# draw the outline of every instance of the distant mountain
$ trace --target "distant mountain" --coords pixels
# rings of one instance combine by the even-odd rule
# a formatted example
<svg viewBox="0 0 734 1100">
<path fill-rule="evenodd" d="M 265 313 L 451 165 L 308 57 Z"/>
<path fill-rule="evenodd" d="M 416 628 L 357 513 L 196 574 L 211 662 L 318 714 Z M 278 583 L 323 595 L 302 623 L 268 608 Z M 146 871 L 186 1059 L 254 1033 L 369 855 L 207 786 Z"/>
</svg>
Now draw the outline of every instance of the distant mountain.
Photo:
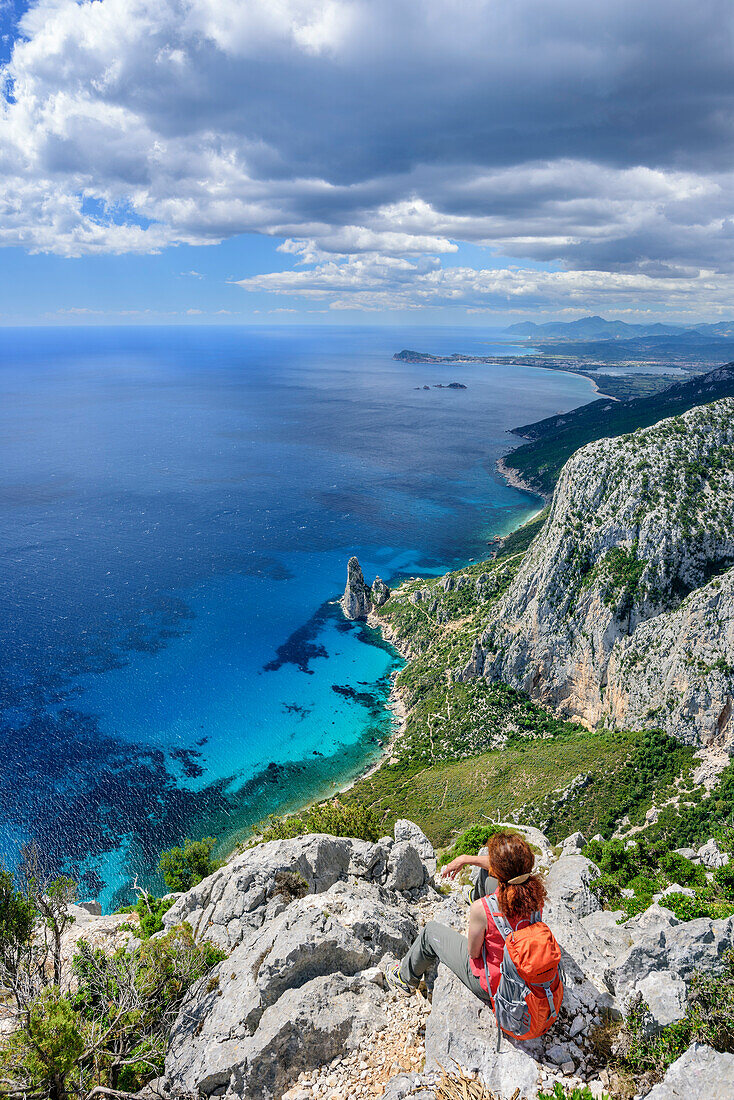
<svg viewBox="0 0 734 1100">
<path fill-rule="evenodd" d="M 569 340 L 606 339 L 626 339 L 642 336 L 675 336 L 685 331 L 682 326 L 658 323 L 646 325 L 642 324 L 631 324 L 621 321 L 611 321 L 599 316 L 592 316 L 569 322 L 554 322 L 539 324 L 532 322 L 515 323 L 504 330 L 504 335 L 542 339 L 554 339 L 559 338 Z M 710 335 L 729 335 L 729 331 L 723 332 L 710 332 Z M 698 330 L 720 328 L 716 326 L 703 326 Z M 734 324 L 729 324 L 732 334 L 734 334 Z"/>
</svg>

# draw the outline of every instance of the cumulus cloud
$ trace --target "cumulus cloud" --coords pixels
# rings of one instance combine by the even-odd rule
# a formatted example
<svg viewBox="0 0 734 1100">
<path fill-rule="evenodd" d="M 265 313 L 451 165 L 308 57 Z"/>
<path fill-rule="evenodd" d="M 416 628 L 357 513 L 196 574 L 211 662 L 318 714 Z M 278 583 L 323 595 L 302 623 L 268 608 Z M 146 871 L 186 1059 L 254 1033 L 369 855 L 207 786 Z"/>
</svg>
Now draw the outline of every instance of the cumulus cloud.
<svg viewBox="0 0 734 1100">
<path fill-rule="evenodd" d="M 430 0 L 37 0 L 26 13 L 2 80 L 0 107 L 0 243 L 72 256 L 98 252 L 153 252 L 175 243 L 208 244 L 248 231 L 285 238 L 294 270 L 242 281 L 245 288 L 324 298 L 332 308 L 381 308 L 388 297 L 408 308 L 439 302 L 477 308 L 503 301 L 534 303 L 583 292 L 622 305 L 635 298 L 685 303 L 728 285 L 734 258 L 734 181 L 730 153 L 734 131 L 734 83 L 731 78 L 734 9 L 728 0 L 615 0 L 596 6 L 585 0 Z M 482 245 L 498 255 L 556 265 L 561 272 L 473 270 L 446 264 L 459 241 Z"/>
</svg>

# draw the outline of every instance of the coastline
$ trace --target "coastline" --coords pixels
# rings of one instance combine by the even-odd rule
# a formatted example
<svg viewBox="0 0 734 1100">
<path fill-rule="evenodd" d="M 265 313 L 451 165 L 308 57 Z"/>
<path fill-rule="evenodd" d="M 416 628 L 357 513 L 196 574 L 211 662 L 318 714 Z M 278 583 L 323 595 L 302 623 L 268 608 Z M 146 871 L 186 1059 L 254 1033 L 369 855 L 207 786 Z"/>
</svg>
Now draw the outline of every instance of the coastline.
<svg viewBox="0 0 734 1100">
<path fill-rule="evenodd" d="M 525 480 L 513 469 L 507 466 L 505 461 L 506 455 L 496 461 L 495 467 L 505 481 L 512 487 L 540 498 L 546 505 L 551 497 L 541 492 L 531 483 Z M 512 530 L 516 530 L 515 526 Z"/>
</svg>

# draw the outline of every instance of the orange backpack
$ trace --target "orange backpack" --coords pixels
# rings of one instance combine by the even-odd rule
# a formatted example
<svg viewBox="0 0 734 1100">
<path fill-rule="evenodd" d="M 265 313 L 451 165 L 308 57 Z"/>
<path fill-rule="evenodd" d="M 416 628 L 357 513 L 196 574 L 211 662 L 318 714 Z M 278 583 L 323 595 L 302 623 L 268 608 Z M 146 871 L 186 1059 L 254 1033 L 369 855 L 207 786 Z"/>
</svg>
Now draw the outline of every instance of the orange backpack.
<svg viewBox="0 0 734 1100">
<path fill-rule="evenodd" d="M 560 946 L 548 927 L 542 920 L 539 912 L 534 913 L 525 927 L 514 930 L 501 913 L 495 895 L 483 898 L 488 918 L 491 916 L 504 942 L 503 958 L 500 967 L 500 981 L 492 1002 L 498 1026 L 498 1050 L 501 1031 L 519 1040 L 529 1040 L 543 1035 L 555 1023 L 563 999 L 564 989 Z M 487 987 L 492 996 L 485 943 L 483 954 Z"/>
</svg>

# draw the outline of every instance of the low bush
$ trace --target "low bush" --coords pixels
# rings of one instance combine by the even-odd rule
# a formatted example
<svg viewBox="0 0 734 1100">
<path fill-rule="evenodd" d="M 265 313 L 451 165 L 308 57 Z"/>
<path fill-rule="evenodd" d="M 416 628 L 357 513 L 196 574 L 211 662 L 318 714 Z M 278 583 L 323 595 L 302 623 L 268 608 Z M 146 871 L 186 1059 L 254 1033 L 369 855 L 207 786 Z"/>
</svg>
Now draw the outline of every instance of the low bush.
<svg viewBox="0 0 734 1100">
<path fill-rule="evenodd" d="M 538 1093 L 537 1100 L 595 1100 L 594 1096 L 588 1086 L 574 1087 L 568 1086 L 557 1081 L 550 1093 L 542 1090 Z M 610 1100 L 606 1093 L 601 1096 L 600 1100 Z"/>
<path fill-rule="evenodd" d="M 702 891 L 691 897 L 679 893 L 667 895 L 664 901 L 665 907 L 671 910 L 679 920 L 688 921 L 704 917 L 712 919 L 724 919 L 734 914 L 734 902 L 729 902 L 725 900 L 709 897 Z"/>
<path fill-rule="evenodd" d="M 136 931 L 141 940 L 146 940 L 164 928 L 162 918 L 175 902 L 176 898 L 157 898 L 150 894 L 142 893 L 135 905 L 122 907 L 116 911 L 120 913 L 136 913 L 139 919 Z"/>
<path fill-rule="evenodd" d="M 217 870 L 220 865 L 212 859 L 212 852 L 216 844 L 216 837 L 206 837 L 199 841 L 186 840 L 183 847 L 176 846 L 162 853 L 159 860 L 159 869 L 169 890 L 174 891 L 187 891 Z"/>
<path fill-rule="evenodd" d="M 607 908 L 622 909 L 627 919 L 644 911 L 650 905 L 655 894 L 674 884 L 694 888 L 695 897 L 675 892 L 666 896 L 664 903 L 680 919 L 686 921 L 704 917 L 723 919 L 734 913 L 734 871 L 730 864 L 717 870 L 710 883 L 704 868 L 658 844 L 652 845 L 643 837 L 632 844 L 616 838 L 609 841 L 592 841 L 584 847 L 584 854 L 598 865 L 602 873 L 592 884 L 592 890 Z M 623 897 L 622 889 L 632 889 L 633 897 Z"/>
<path fill-rule="evenodd" d="M 714 873 L 714 881 L 723 897 L 728 900 L 734 900 L 734 860 L 730 859 L 729 863 L 723 867 L 717 869 Z"/>
<path fill-rule="evenodd" d="M 695 864 L 690 860 L 674 851 L 669 851 L 661 856 L 659 865 L 671 881 L 684 886 L 704 887 L 707 882 L 705 871 L 703 867 Z"/>
<path fill-rule="evenodd" d="M 345 836 L 375 842 L 380 837 L 380 820 L 375 812 L 370 808 L 358 803 L 346 805 L 336 800 L 310 807 L 302 813 L 280 817 L 272 816 L 258 826 L 261 842 L 291 838 L 310 833 L 325 833 L 337 836 Z"/>
<path fill-rule="evenodd" d="M 502 826 L 496 825 L 474 825 L 460 834 L 454 843 L 439 856 L 439 866 L 444 866 L 458 856 L 463 855 L 477 855 L 480 849 L 486 845 L 489 838 L 499 832 L 513 831 Z"/>
</svg>

